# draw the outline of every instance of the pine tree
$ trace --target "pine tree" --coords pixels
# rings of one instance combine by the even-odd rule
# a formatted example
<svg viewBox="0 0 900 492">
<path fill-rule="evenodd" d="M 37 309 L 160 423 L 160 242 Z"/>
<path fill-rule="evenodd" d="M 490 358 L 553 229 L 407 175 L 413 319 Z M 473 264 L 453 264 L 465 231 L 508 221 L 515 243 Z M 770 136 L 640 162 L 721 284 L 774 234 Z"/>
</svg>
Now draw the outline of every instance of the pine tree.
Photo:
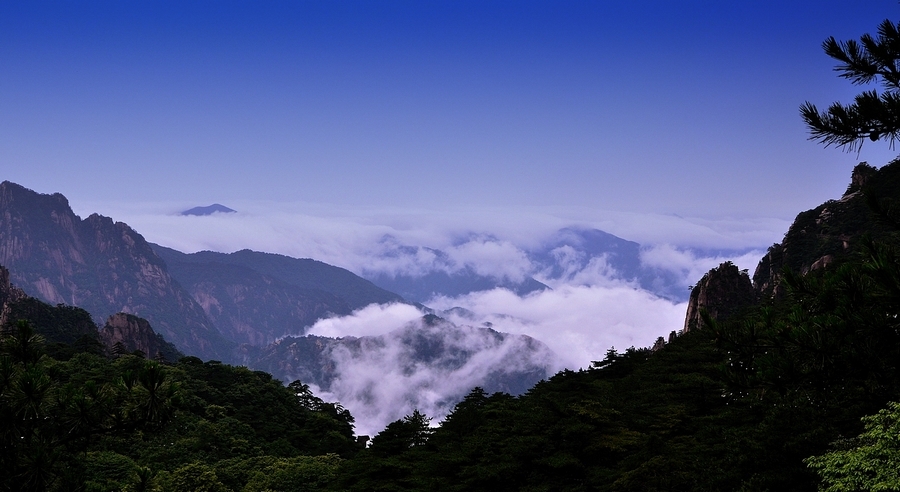
<svg viewBox="0 0 900 492">
<path fill-rule="evenodd" d="M 864 34 L 858 42 L 854 40 L 843 42 L 830 37 L 822 44 L 826 54 L 840 63 L 835 68 L 839 75 L 857 85 L 880 83 L 883 90 L 880 94 L 876 89 L 863 91 L 856 96 L 853 103 L 845 105 L 834 103 L 824 112 L 820 112 L 812 103 L 806 102 L 800 107 L 801 115 L 811 134 L 810 139 L 818 141 L 828 146 L 837 145 L 851 151 L 859 149 L 867 138 L 872 141 L 887 140 L 892 146 L 900 137 L 900 23 L 894 24 L 888 19 L 879 24 L 877 36 Z"/>
</svg>

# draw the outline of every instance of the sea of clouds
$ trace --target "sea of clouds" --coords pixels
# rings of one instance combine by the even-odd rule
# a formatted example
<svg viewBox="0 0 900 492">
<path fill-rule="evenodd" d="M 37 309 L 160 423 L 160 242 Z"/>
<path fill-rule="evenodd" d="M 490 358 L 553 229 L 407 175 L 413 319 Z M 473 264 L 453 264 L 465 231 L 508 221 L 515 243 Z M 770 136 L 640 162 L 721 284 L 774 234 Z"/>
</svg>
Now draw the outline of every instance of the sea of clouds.
<svg viewBox="0 0 900 492">
<path fill-rule="evenodd" d="M 782 219 L 688 218 L 670 215 L 533 210 L 461 210 L 439 212 L 423 210 L 354 210 L 306 204 L 226 203 L 238 213 L 195 217 L 176 213 L 198 204 L 87 204 L 95 210 L 129 224 L 150 241 L 185 252 L 207 250 L 230 252 L 245 248 L 323 261 L 359 273 L 383 272 L 416 276 L 440 269 L 448 273 L 468 269 L 493 278 L 520 281 L 530 275 L 551 288 L 521 296 L 500 288 L 453 297 L 436 296 L 424 304 L 458 326 L 489 327 L 504 333 L 527 335 L 546 344 L 556 356 L 545 361 L 547 371 L 584 368 L 603 357 L 608 348 L 647 347 L 660 337 L 682 328 L 687 303 L 666 299 L 619 278 L 602 255 L 582 263 L 574 261 L 557 276 L 547 276 L 527 255 L 563 227 L 596 228 L 641 244 L 641 264 L 671 272 L 686 290 L 707 271 L 728 260 L 751 273 L 768 246 L 780 240 L 789 223 Z M 478 384 L 478 371 L 465 368 L 450 376 L 423 365 L 399 370 L 396 354 L 402 347 L 389 345 L 362 358 L 334 353 L 341 370 L 326 396 L 339 401 L 357 417 L 357 433 L 372 434 L 418 407 L 439 420 L 453 407 L 445 396 Z M 386 336 L 422 316 L 422 312 L 408 305 L 369 306 L 348 316 L 319 320 L 307 333 L 332 337 Z M 481 354 L 478 364 L 507 357 L 508 347 L 498 347 Z M 567 250 L 554 252 L 565 265 Z"/>
</svg>

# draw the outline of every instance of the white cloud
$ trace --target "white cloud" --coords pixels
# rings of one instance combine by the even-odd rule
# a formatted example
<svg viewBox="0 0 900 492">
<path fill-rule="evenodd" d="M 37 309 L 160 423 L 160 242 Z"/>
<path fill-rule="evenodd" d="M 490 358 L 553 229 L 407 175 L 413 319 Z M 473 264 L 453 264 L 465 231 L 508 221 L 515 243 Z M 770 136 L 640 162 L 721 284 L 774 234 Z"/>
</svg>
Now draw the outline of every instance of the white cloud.
<svg viewBox="0 0 900 492">
<path fill-rule="evenodd" d="M 360 339 L 358 345 L 336 345 L 328 355 L 333 360 L 336 374 L 327 391 L 318 388 L 317 394 L 327 400 L 336 400 L 349 409 L 356 420 L 356 433 L 373 435 L 390 423 L 417 409 L 438 421 L 446 416 L 459 399 L 476 386 L 483 386 L 493 376 L 543 368 L 551 375 L 558 366 L 555 355 L 524 337 L 507 337 L 500 339 L 494 331 L 466 326 L 454 326 L 445 323 L 429 326 L 417 321 L 378 337 Z M 437 353 L 430 353 L 420 345 L 438 345 Z M 418 338 L 428 343 L 420 344 L 410 341 Z"/>
<path fill-rule="evenodd" d="M 642 249 L 641 254 L 641 262 L 646 266 L 654 267 L 669 271 L 679 275 L 684 285 L 692 285 L 702 277 L 705 273 L 726 261 L 731 261 L 741 269 L 747 269 L 751 277 L 757 264 L 764 254 L 765 250 L 753 250 L 734 256 L 702 256 L 691 250 L 680 249 L 670 244 L 661 244 Z"/>
<path fill-rule="evenodd" d="M 739 267 L 753 269 L 767 246 L 780 238 L 788 223 L 777 219 L 710 219 L 644 214 L 606 213 L 593 211 L 487 210 L 458 212 L 332 209 L 306 204 L 270 204 L 255 202 L 225 204 L 240 212 L 202 217 L 182 217 L 173 213 L 189 205 L 97 208 L 117 220 L 127 222 L 151 241 L 186 252 L 205 250 L 229 252 L 245 248 L 315 259 L 357 272 L 376 271 L 412 274 L 442 269 L 449 272 L 468 267 L 484 275 L 517 279 L 536 273 L 524 252 L 541 245 L 559 229 L 568 226 L 593 227 L 645 244 L 640 256 L 643 264 L 672 272 L 687 286 L 724 260 L 734 261 Z M 547 344 L 559 359 L 549 363 L 554 369 L 587 367 L 591 361 L 601 359 L 609 348 L 647 347 L 658 337 L 682 329 L 687 304 L 670 302 L 615 279 L 604 255 L 586 262 L 573 248 L 562 247 L 553 252 L 565 271 L 557 278 L 538 277 L 554 289 L 520 297 L 502 288 L 454 298 L 437 297 L 426 304 L 436 309 L 465 308 L 469 314 L 453 310 L 447 318 L 458 325 L 480 326 L 487 323 L 499 332 L 527 335 Z M 485 346 L 465 366 L 443 371 L 421 364 L 411 364 L 394 330 L 422 315 L 413 307 L 400 304 L 369 306 L 348 316 L 319 320 L 309 333 L 332 337 L 381 336 L 381 345 L 373 345 L 365 352 L 334 351 L 339 376 L 324 397 L 341 401 L 357 419 L 359 433 L 373 433 L 416 408 L 439 418 L 453 405 L 449 398 L 465 394 L 478 378 L 501 363 L 513 366 L 514 346 Z M 705 257 L 694 248 L 742 248 L 759 247 L 736 258 Z M 459 345 L 483 343 L 476 335 L 452 342 Z M 439 256 L 431 248 L 443 250 L 447 255 Z"/>
<path fill-rule="evenodd" d="M 372 304 L 356 311 L 350 315 L 319 320 L 306 332 L 309 334 L 336 338 L 347 336 L 357 337 L 382 335 L 392 331 L 405 324 L 421 317 L 423 313 L 417 308 L 411 305 L 395 303 L 382 305 Z"/>
<path fill-rule="evenodd" d="M 589 366 L 591 361 L 601 359 L 609 347 L 624 349 L 631 346 L 644 347 L 652 345 L 656 338 L 682 328 L 686 309 L 686 303 L 674 303 L 654 296 L 644 291 L 622 285 L 618 286 L 562 286 L 553 290 L 538 292 L 522 297 L 504 289 L 475 293 L 457 298 L 435 298 L 427 304 L 439 310 L 448 310 L 453 307 L 461 307 L 475 314 L 473 319 L 453 314 L 448 318 L 454 322 L 482 323 L 489 322 L 497 331 L 528 335 L 544 342 L 560 357 L 565 366 L 573 369 Z"/>
<path fill-rule="evenodd" d="M 501 241 L 489 239 L 474 239 L 447 249 L 447 254 L 458 264 L 470 267 L 478 274 L 500 280 L 506 279 L 516 282 L 521 282 L 532 270 L 532 265 L 524 251 L 507 241 Z"/>
<path fill-rule="evenodd" d="M 417 210 L 361 209 L 302 203 L 282 203 L 251 201 L 225 202 L 239 213 L 194 217 L 179 216 L 176 212 L 198 205 L 182 203 L 71 203 L 81 214 L 98 212 L 129 224 L 150 241 L 186 252 L 205 250 L 230 252 L 246 248 L 304 258 L 312 258 L 359 272 L 367 268 L 393 268 L 412 271 L 429 266 L 436 260 L 425 251 L 416 252 L 421 257 L 386 260 L 380 265 L 371 263 L 374 257 L 387 255 L 401 244 L 445 250 L 455 263 L 447 268 L 460 268 L 469 264 L 493 275 L 509 275 L 528 268 L 521 253 L 539 245 L 561 228 L 572 226 L 596 228 L 645 245 L 669 244 L 681 249 L 694 248 L 727 249 L 766 248 L 781 238 L 791 222 L 776 218 L 680 217 L 675 215 L 626 213 L 573 208 L 541 209 L 522 208 Z"/>
<path fill-rule="evenodd" d="M 409 336 L 407 318 L 422 316 L 414 309 L 404 305 L 369 306 L 345 317 L 319 321 L 311 330 L 312 334 L 340 337 L 370 335 L 378 338 L 361 339 L 359 348 L 338 347 L 330 355 L 335 362 L 337 375 L 328 390 L 316 392 L 326 399 L 340 401 L 357 418 L 357 433 L 376 433 L 387 424 L 417 409 L 439 420 L 450 410 L 457 399 L 482 382 L 487 374 L 522 369 L 523 364 L 544 365 L 551 374 L 563 368 L 589 367 L 591 361 L 602 359 L 608 348 L 647 347 L 657 338 L 682 328 L 686 305 L 673 303 L 636 289 L 620 286 L 567 286 L 522 297 L 502 288 L 455 298 L 436 298 L 428 304 L 441 311 L 460 306 L 468 311 L 453 310 L 443 315 L 459 329 L 449 330 L 446 325 L 430 328 L 416 325 L 450 349 L 427 362 L 416 361 L 403 337 Z M 526 351 L 522 339 L 510 338 L 499 344 L 487 331 L 471 327 L 487 325 L 499 332 L 526 335 L 546 344 L 554 354 Z M 473 354 L 460 366 L 453 350 Z M 408 328 L 396 330 L 405 324 Z"/>
</svg>

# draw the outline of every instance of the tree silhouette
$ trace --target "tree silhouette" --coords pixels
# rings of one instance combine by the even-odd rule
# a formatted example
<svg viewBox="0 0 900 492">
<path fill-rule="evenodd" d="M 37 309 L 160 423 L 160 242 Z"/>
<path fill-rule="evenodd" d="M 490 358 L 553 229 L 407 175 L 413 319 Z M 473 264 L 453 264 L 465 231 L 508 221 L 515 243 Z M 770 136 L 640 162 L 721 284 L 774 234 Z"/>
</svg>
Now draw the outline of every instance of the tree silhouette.
<svg viewBox="0 0 900 492">
<path fill-rule="evenodd" d="M 879 26 L 877 35 L 864 34 L 859 41 L 838 41 L 831 36 L 822 44 L 826 54 L 840 63 L 835 68 L 839 75 L 857 85 L 880 83 L 883 90 L 880 94 L 876 89 L 864 91 L 856 96 L 853 103 L 845 105 L 834 103 L 825 112 L 820 112 L 815 105 L 807 101 L 800 108 L 801 115 L 811 134 L 810 139 L 819 141 L 827 146 L 836 145 L 851 151 L 859 149 L 867 138 L 872 141 L 887 140 L 892 147 L 900 137 L 900 60 L 900 25 L 885 19 Z"/>
</svg>

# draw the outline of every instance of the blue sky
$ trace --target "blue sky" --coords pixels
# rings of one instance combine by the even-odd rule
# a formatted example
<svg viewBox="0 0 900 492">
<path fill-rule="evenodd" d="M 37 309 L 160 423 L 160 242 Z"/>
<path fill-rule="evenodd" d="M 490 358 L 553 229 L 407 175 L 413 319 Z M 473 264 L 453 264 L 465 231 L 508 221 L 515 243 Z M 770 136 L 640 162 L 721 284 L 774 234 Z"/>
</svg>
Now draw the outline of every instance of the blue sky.
<svg viewBox="0 0 900 492">
<path fill-rule="evenodd" d="M 880 166 L 897 154 L 882 143 L 866 145 L 859 156 L 808 142 L 797 109 L 806 99 L 821 105 L 848 100 L 859 90 L 836 77 L 819 44 L 828 36 L 853 39 L 900 13 L 896 1 L 816 1 L 785 2 L 657 1 L 213 1 L 0 2 L 0 161 L 3 177 L 41 192 L 63 192 L 72 202 L 118 200 L 179 202 L 190 206 L 246 200 L 297 201 L 340 207 L 444 210 L 454 207 L 562 208 L 702 216 L 791 218 L 798 212 L 841 194 L 858 159 Z"/>
</svg>

